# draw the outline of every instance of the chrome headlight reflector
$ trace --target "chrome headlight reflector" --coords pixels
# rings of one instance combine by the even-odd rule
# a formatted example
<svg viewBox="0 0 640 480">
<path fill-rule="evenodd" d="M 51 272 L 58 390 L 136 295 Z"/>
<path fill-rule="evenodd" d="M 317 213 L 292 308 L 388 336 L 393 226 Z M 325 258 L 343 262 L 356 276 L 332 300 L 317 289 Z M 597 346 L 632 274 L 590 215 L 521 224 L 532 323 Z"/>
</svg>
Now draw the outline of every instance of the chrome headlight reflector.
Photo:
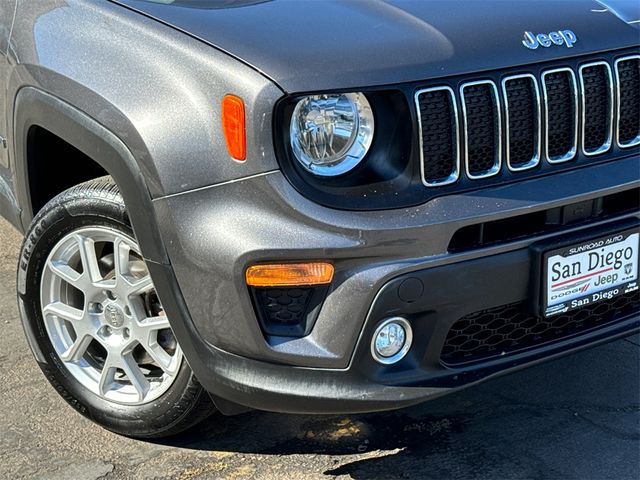
<svg viewBox="0 0 640 480">
<path fill-rule="evenodd" d="M 363 93 L 338 93 L 307 96 L 299 100 L 293 112 L 290 127 L 290 139 L 293 152 L 296 158 L 305 169 L 319 176 L 335 176 L 346 173 L 356 167 L 365 156 L 371 145 L 374 132 L 374 119 L 370 105 Z"/>
</svg>

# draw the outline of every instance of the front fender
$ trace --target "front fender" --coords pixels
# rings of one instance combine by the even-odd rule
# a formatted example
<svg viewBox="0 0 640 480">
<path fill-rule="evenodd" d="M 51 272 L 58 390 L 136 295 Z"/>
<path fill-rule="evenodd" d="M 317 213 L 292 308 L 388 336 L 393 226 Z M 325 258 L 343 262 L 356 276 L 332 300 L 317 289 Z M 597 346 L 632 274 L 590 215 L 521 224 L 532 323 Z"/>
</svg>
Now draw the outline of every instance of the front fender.
<svg viewBox="0 0 640 480">
<path fill-rule="evenodd" d="M 275 102 L 283 95 L 282 91 L 263 75 L 235 58 L 168 26 L 109 2 L 89 2 L 78 0 L 45 0 L 36 2 L 19 2 L 10 52 L 14 67 L 9 84 L 8 97 L 12 100 L 23 87 L 35 87 L 75 107 L 115 134 L 133 153 L 153 198 L 182 192 L 261 173 L 278 168 L 272 143 L 272 113 Z M 240 96 L 245 102 L 247 129 L 247 162 L 236 162 L 229 157 L 223 135 L 220 110 L 222 97 L 230 93 Z"/>
<path fill-rule="evenodd" d="M 77 148 L 96 162 L 113 177 L 121 192 L 128 209 L 133 228 L 145 258 L 158 263 L 169 263 L 161 240 L 152 206 L 150 192 L 144 177 L 133 155 L 124 143 L 111 132 L 87 115 L 69 104 L 47 93 L 32 87 L 25 87 L 19 91 L 15 101 L 14 136 L 15 161 L 14 165 L 15 187 L 19 204 L 23 207 L 21 220 L 25 231 L 34 216 L 30 206 L 29 178 L 28 165 L 26 153 L 29 130 L 33 125 L 43 127 Z"/>
</svg>

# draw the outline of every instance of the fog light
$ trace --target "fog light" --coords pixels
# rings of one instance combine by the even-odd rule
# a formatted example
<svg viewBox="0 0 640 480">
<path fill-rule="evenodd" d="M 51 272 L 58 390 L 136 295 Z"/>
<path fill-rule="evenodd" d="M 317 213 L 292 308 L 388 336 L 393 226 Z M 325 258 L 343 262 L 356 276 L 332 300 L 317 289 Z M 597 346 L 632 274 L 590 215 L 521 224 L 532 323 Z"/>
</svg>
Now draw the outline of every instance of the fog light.
<svg viewBox="0 0 640 480">
<path fill-rule="evenodd" d="M 412 339 L 412 330 L 408 321 L 401 317 L 392 317 L 379 324 L 373 336 L 371 346 L 371 353 L 375 360 L 383 364 L 392 364 L 401 360 L 407 353 L 411 347 Z"/>
</svg>

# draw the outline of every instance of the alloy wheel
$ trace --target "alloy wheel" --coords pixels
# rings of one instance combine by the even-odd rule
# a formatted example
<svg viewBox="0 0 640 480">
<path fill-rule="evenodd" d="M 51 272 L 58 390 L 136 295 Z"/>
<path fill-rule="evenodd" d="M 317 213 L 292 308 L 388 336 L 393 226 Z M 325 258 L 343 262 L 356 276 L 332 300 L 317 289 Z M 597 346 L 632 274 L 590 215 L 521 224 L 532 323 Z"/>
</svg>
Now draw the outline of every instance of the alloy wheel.
<svg viewBox="0 0 640 480">
<path fill-rule="evenodd" d="M 45 326 L 50 340 L 61 361 L 74 378 L 95 394 L 107 400 L 126 405 L 138 405 L 150 402 L 162 395 L 172 384 L 180 368 L 183 357 L 158 298 L 151 278 L 137 244 L 133 239 L 119 231 L 108 227 L 97 226 L 77 230 L 63 237 L 54 247 L 48 257 L 41 281 L 40 298 Z"/>
</svg>

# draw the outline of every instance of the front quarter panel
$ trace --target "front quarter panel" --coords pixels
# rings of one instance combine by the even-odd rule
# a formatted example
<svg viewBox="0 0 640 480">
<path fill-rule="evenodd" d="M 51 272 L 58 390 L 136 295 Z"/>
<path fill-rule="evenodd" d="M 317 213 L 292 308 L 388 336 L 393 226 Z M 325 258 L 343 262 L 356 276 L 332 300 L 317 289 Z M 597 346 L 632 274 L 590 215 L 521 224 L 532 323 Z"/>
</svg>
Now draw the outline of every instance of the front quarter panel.
<svg viewBox="0 0 640 480">
<path fill-rule="evenodd" d="M 283 93 L 261 74 L 232 58 L 194 39 L 127 9 L 107 2 L 89 2 L 78 0 L 21 0 L 18 5 L 11 52 L 17 65 L 10 80 L 9 97 L 15 99 L 19 90 L 27 86 L 38 88 L 72 105 L 96 120 L 123 141 L 135 156 L 153 198 L 227 181 L 276 169 L 277 164 L 271 147 L 271 113 L 273 104 Z M 229 92 L 245 100 L 247 124 L 247 162 L 232 161 L 227 152 L 220 119 L 220 101 Z"/>
</svg>

